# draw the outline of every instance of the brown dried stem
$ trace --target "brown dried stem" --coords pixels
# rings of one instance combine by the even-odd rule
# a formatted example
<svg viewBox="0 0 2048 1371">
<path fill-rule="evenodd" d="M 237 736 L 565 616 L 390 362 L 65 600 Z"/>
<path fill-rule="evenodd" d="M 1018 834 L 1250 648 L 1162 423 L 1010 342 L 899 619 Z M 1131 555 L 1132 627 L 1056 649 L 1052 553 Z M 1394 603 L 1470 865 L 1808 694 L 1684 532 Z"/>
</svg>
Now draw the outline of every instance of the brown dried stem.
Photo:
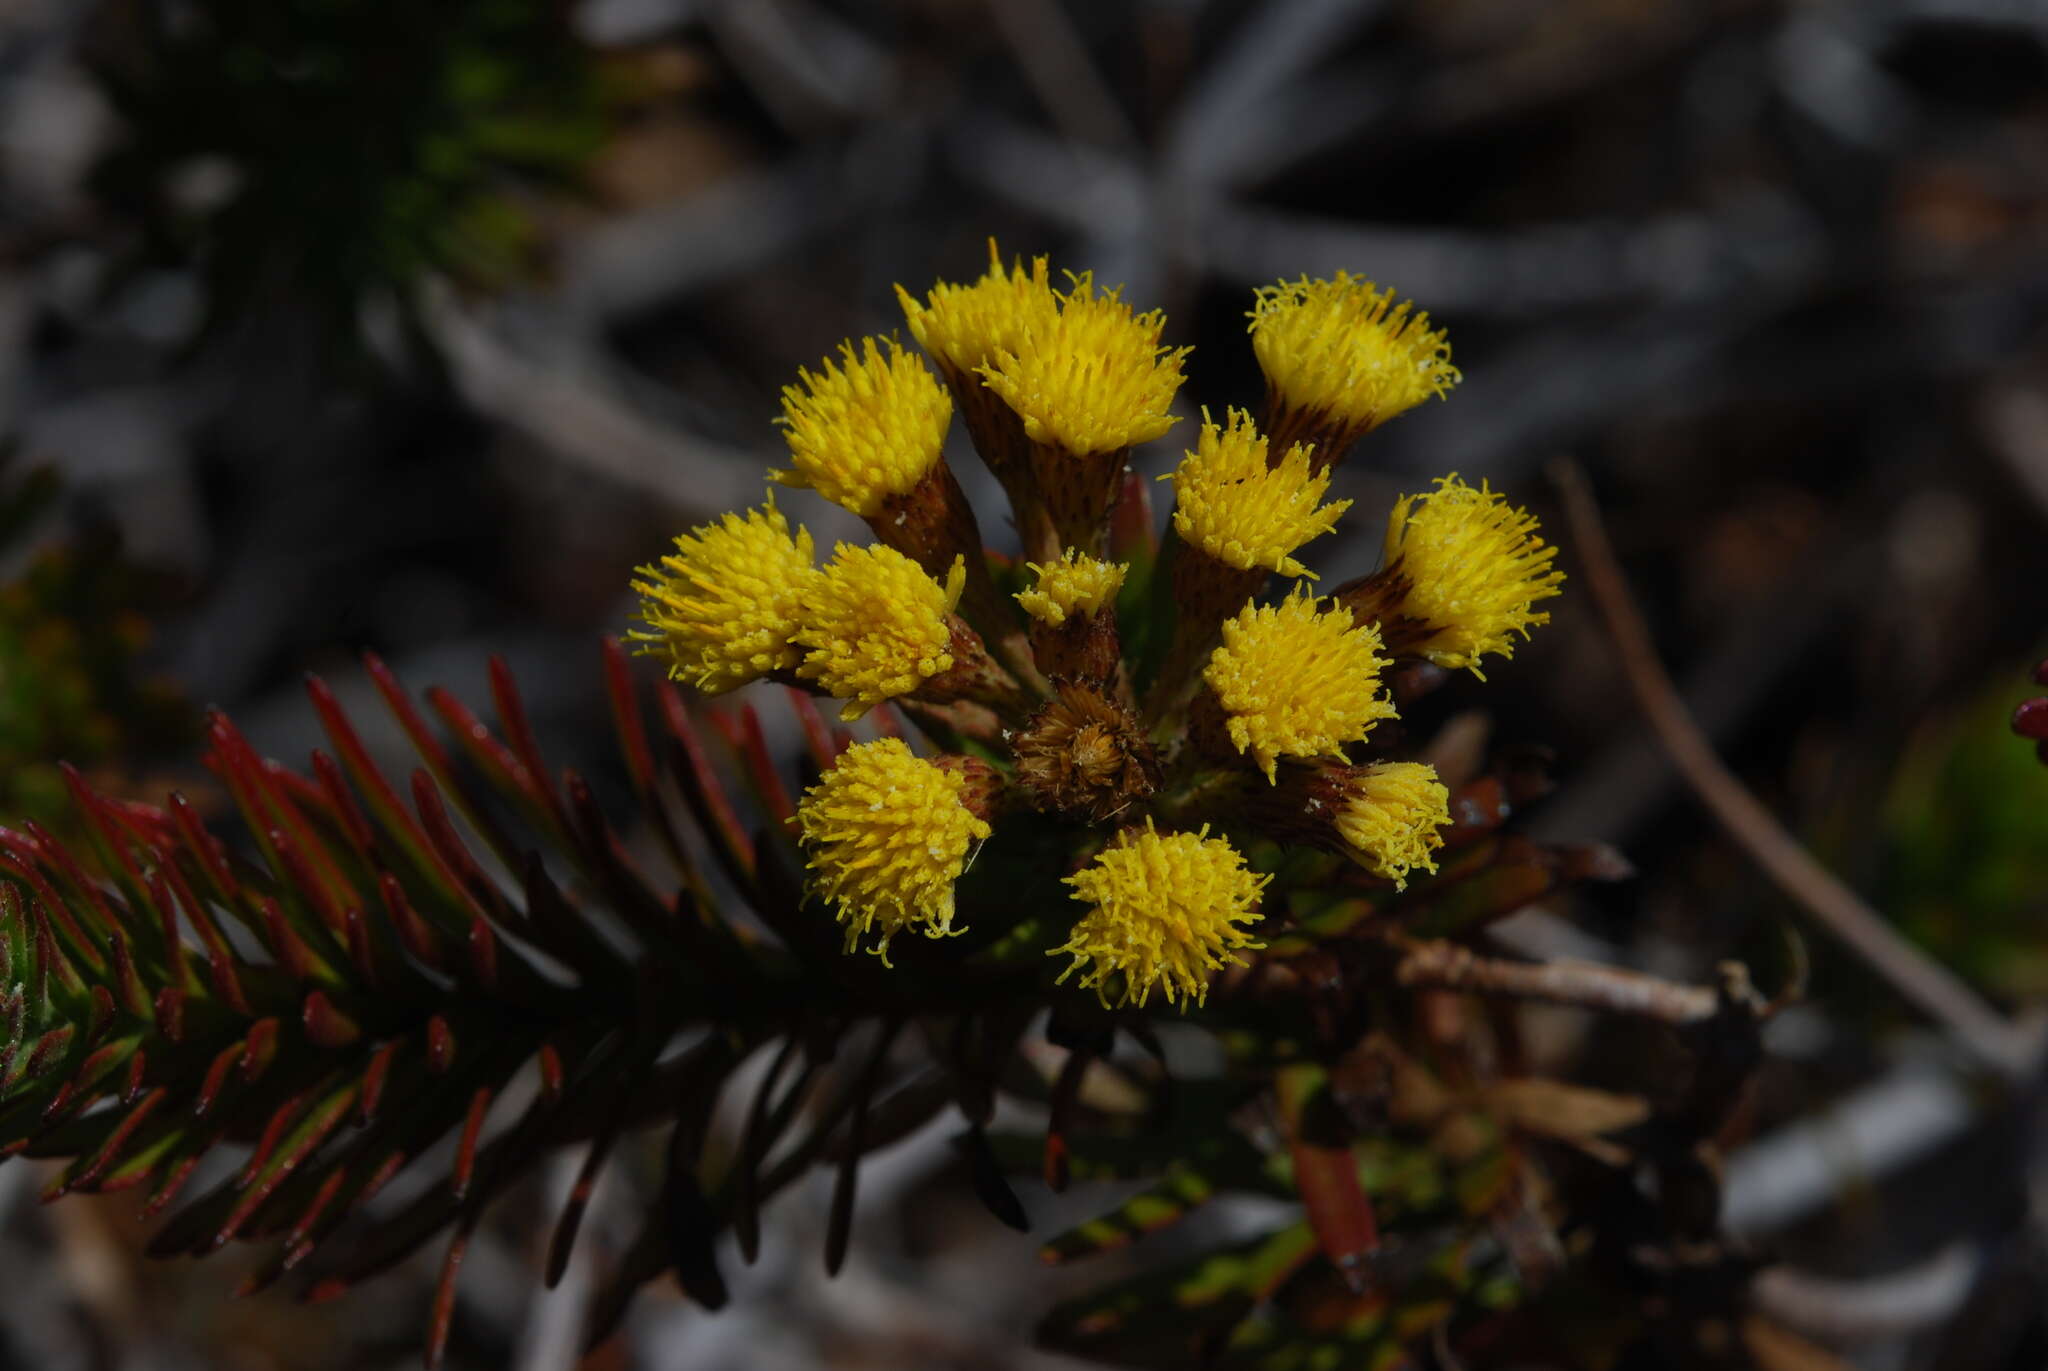
<svg viewBox="0 0 2048 1371">
<path fill-rule="evenodd" d="M 1630 970 L 1566 958 L 1526 963 L 1483 957 L 1456 943 L 1432 940 L 1411 946 L 1396 966 L 1397 981 L 1405 987 L 1459 991 L 1535 1000 L 1651 1019 L 1675 1025 L 1703 1022 L 1716 1016 L 1721 1002 L 1721 992 L 1713 988 L 1679 984 Z"/>
<path fill-rule="evenodd" d="M 1584 474 L 1574 462 L 1558 461 L 1551 473 L 1565 503 L 1581 566 L 1636 701 L 1677 771 L 1727 833 L 1786 895 L 1928 1017 L 1947 1028 L 1983 1062 L 2009 1077 L 2026 1071 L 2028 1053 L 2009 1022 L 1956 975 L 1902 937 L 1872 907 L 1817 861 L 1722 763 L 1659 660 L 1646 625 L 1632 597 Z"/>
</svg>

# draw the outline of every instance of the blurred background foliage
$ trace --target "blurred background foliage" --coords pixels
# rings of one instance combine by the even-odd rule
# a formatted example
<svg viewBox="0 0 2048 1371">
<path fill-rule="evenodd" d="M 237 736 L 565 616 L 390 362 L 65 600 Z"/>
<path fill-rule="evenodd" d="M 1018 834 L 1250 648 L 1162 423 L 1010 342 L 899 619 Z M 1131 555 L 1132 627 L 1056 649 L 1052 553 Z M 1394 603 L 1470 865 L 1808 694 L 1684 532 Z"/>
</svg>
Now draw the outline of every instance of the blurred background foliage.
<svg viewBox="0 0 2048 1371">
<path fill-rule="evenodd" d="M 1905 927 L 1926 946 L 1985 985 L 2016 1001 L 2048 995 L 2048 950 L 2041 933 L 2048 916 L 2048 803 L 2044 803 L 2040 765 L 2025 746 L 2015 746 L 2010 719 L 2026 688 L 2002 683 L 1950 714 L 1932 719 L 1901 756 L 1882 815 L 1888 859 L 1882 885 Z"/>
<path fill-rule="evenodd" d="M 12 822 L 32 819 L 60 832 L 70 830 L 73 815 L 61 763 L 121 786 L 135 783 L 133 768 L 153 750 L 194 736 L 189 712 L 173 686 L 146 676 L 138 660 L 149 644 L 148 610 L 168 603 L 167 588 L 122 558 L 114 531 L 103 528 L 37 547 L 31 543 L 35 527 L 61 494 L 50 470 L 13 471 L 9 454 L 0 453 L 0 564 L 8 569 L 0 584 L 0 804 Z"/>
<path fill-rule="evenodd" d="M 530 0 L 454 0 L 425 6 L 388 0 L 257 0 L 170 7 L 141 0 L 105 7 L 85 40 L 89 66 L 123 133 L 94 169 L 89 189 L 107 212 L 140 232 L 130 272 L 168 264 L 193 269 L 204 284 L 202 337 L 255 311 L 302 312 L 343 340 L 355 340 L 365 310 L 380 306 L 408 317 L 430 273 L 476 288 L 508 285 L 537 266 L 538 233 L 520 197 L 570 186 L 605 137 L 605 110 L 594 56 L 574 39 L 567 6 Z"/>
<path fill-rule="evenodd" d="M 1212 409 L 1257 393 L 1242 317 L 1254 284 L 1345 267 L 1394 284 L 1448 325 L 1466 386 L 1378 435 L 1333 489 L 1370 529 L 1395 495 L 1450 467 L 1530 500 L 1556 530 L 1540 472 L 1559 451 L 1585 461 L 1686 700 L 1747 784 L 1910 933 L 2017 1008 L 2043 988 L 2043 774 L 2004 726 L 2048 614 L 2048 18 L 1997 0 L 1354 0 L 999 0 L 16 0 L 0 9 L 0 431 L 17 449 L 0 589 L 0 795 L 9 813 L 50 815 L 59 756 L 155 797 L 170 778 L 206 802 L 172 698 L 233 709 L 264 752 L 301 758 L 318 737 L 297 685 L 310 667 L 361 693 L 357 648 L 476 698 L 488 651 L 510 658 L 553 755 L 610 755 L 590 639 L 625 623 L 627 573 L 685 525 L 759 493 L 778 387 L 846 335 L 897 326 L 890 285 L 975 272 L 989 238 L 1126 285 L 1200 351 Z M 2047 1343 L 2040 1133 L 2026 1106 L 1979 1109 L 1927 1035 L 1829 945 L 1814 943 L 1815 1001 L 1782 1017 L 1729 1164 L 1730 1222 L 1783 1277 L 1763 1285 L 1775 1317 L 1869 1367 L 2037 1365 Z M 1620 843 L 1642 878 L 1516 921 L 1522 943 L 1704 980 L 1719 957 L 1781 947 L 1790 909 L 1702 817 L 1638 726 L 1584 597 L 1567 594 L 1553 627 L 1494 677 L 1489 737 L 1554 746 L 1564 787 L 1534 817 L 1538 836 Z M 1054 1365 L 1024 1346 L 1032 1322 L 1108 1268 L 1025 1275 L 1029 1249 L 945 1197 L 963 1182 L 945 1151 L 910 1143 L 866 1190 L 854 1262 L 836 1285 L 772 1260 L 746 1274 L 725 1314 L 647 1307 L 596 1366 Z M 38 1211 L 30 1168 L 0 1166 L 0 1264 L 0 1366 L 402 1365 L 432 1276 L 409 1265 L 334 1325 L 189 1295 L 182 1270 L 146 1270 L 126 1215 L 79 1202 Z M 471 1366 L 560 1366 L 578 1291 L 529 1300 L 532 1235 L 513 1213 L 478 1235 L 455 1354 Z M 1663 1044 L 1545 1012 L 1519 1025 L 1532 1064 L 1629 1090 L 1665 1069 Z M 595 1243 L 621 1242 L 639 1199 L 622 1180 L 593 1209 Z M 1041 1235 L 1102 1209 L 1100 1194 L 1030 1201 Z M 1338 581 L 1372 565 L 1377 539 L 1354 535 L 1323 569 Z M 1414 723 L 1424 731 L 1482 701 L 1454 683 Z M 852 531 L 811 502 L 799 514 L 826 538 Z"/>
</svg>

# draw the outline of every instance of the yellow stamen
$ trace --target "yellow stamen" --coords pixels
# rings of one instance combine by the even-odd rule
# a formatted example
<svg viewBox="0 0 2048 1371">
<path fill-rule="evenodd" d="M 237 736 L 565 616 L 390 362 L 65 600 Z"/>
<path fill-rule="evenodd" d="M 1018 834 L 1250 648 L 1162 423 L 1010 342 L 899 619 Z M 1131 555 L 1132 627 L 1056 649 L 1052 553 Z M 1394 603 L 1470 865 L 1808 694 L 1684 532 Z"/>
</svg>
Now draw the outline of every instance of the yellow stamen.
<svg viewBox="0 0 2048 1371">
<path fill-rule="evenodd" d="M 1114 601 L 1129 569 L 1125 564 L 1103 561 L 1070 548 L 1065 550 L 1060 560 L 1048 564 L 1026 563 L 1028 569 L 1037 575 L 1035 587 L 1016 593 L 1017 602 L 1032 618 L 1050 627 L 1059 628 L 1070 616 L 1095 613 Z"/>
<path fill-rule="evenodd" d="M 1375 874 L 1394 881 L 1398 888 L 1404 888 L 1410 870 L 1419 867 L 1433 874 L 1437 869 L 1432 853 L 1443 844 L 1438 829 L 1449 823 L 1448 792 L 1432 766 L 1409 762 L 1390 762 L 1361 767 L 1345 780 L 1345 800 L 1335 817 L 1335 828 L 1360 862 Z"/>
<path fill-rule="evenodd" d="M 1014 351 L 1039 322 L 1056 314 L 1057 301 L 1048 279 L 1048 260 L 1043 256 L 1032 259 L 1028 272 L 1020 259 L 1005 271 L 994 238 L 989 239 L 989 269 L 970 285 L 936 282 L 921 305 L 901 284 L 894 288 L 912 334 L 920 346 L 952 375 L 967 377 L 1002 351 Z"/>
<path fill-rule="evenodd" d="M 1211 655 L 1203 676 L 1223 707 L 1230 739 L 1240 753 L 1250 752 L 1271 782 L 1280 757 L 1343 756 L 1342 745 L 1363 739 L 1378 720 L 1395 715 L 1392 701 L 1380 693 L 1380 673 L 1387 664 L 1376 625 L 1353 625 L 1351 612 L 1341 606 L 1322 613 L 1299 585 L 1296 592 L 1276 607 L 1250 605 L 1222 626 L 1223 642 Z"/>
<path fill-rule="evenodd" d="M 725 514 L 718 522 L 697 527 L 675 539 L 676 551 L 655 564 L 641 567 L 632 587 L 641 597 L 640 614 L 648 629 L 629 631 L 643 652 L 666 658 L 670 676 L 712 694 L 726 692 L 777 670 L 794 669 L 801 655 L 792 642 L 805 590 L 815 576 L 811 534 L 799 527 L 794 537 L 771 496 L 759 510 Z"/>
<path fill-rule="evenodd" d="M 1244 964 L 1236 950 L 1261 947 L 1240 926 L 1257 922 L 1259 896 L 1271 878 L 1249 871 L 1241 854 L 1224 839 L 1209 838 L 1206 824 L 1198 833 L 1157 833 L 1148 818 L 1145 830 L 1126 829 L 1088 866 L 1065 879 L 1077 899 L 1090 905 L 1066 944 L 1047 954 L 1073 956 L 1060 982 L 1086 966 L 1080 985 L 1094 988 L 1105 1007 L 1111 1005 L 1108 980 L 1122 976 L 1121 1003 L 1144 1005 L 1154 987 L 1162 987 L 1168 1000 L 1205 1002 L 1210 973 L 1228 964 Z"/>
<path fill-rule="evenodd" d="M 943 587 L 908 557 L 884 546 L 858 547 L 842 543 L 807 592 L 795 642 L 806 651 L 796 672 L 847 703 L 840 717 L 853 720 L 887 699 L 909 693 L 953 665 L 949 619 L 966 582 L 964 560 L 957 558 Z"/>
<path fill-rule="evenodd" d="M 1390 515 L 1384 553 L 1385 568 L 1407 584 L 1400 611 L 1427 624 L 1432 633 L 1416 650 L 1439 667 L 1471 669 L 1478 676 L 1480 658 L 1489 653 L 1511 657 L 1514 633 L 1526 638 L 1531 627 L 1549 622 L 1549 612 L 1532 610 L 1536 602 L 1558 595 L 1565 574 L 1552 566 L 1557 551 L 1538 535 L 1538 520 L 1483 484 L 1476 490 L 1452 475 L 1439 479 L 1436 491 L 1400 499 Z"/>
<path fill-rule="evenodd" d="M 938 464 L 952 413 L 952 398 L 919 358 L 893 341 L 869 337 L 858 355 L 851 342 L 841 344 L 839 363 L 826 358 L 819 373 L 800 368 L 798 383 L 783 388 L 783 424 L 794 469 L 770 472 L 773 479 L 787 486 L 814 488 L 827 499 L 863 517 L 873 517 L 890 497 L 907 494 Z"/>
<path fill-rule="evenodd" d="M 1174 524 L 1181 537 L 1213 558 L 1243 571 L 1261 567 L 1290 577 L 1316 577 L 1291 554 L 1310 539 L 1330 531 L 1352 502 L 1346 499 L 1317 507 L 1331 482 L 1328 469 L 1314 470 L 1307 445 L 1294 444 L 1276 467 L 1268 467 L 1268 440 L 1258 432 L 1249 413 L 1231 408 L 1222 427 L 1209 421 L 1206 411 L 1197 449 L 1190 451 L 1170 478 L 1176 489 Z"/>
<path fill-rule="evenodd" d="M 1165 316 L 1158 310 L 1135 316 L 1116 290 L 1097 294 L 1088 272 L 1073 277 L 1071 289 L 1060 294 L 1057 314 L 1032 320 L 1026 331 L 979 368 L 988 385 L 1017 413 L 1030 440 L 1077 457 L 1116 452 L 1161 436 L 1177 421 L 1168 411 L 1183 378 L 1181 367 L 1191 348 L 1167 349 L 1160 342 Z"/>
<path fill-rule="evenodd" d="M 960 800 L 965 777 L 915 756 L 900 739 L 886 738 L 850 747 L 805 795 L 796 813 L 815 891 L 834 903 L 851 953 L 869 933 L 880 933 L 874 950 L 886 961 L 890 938 L 915 925 L 931 938 L 953 933 L 954 885 L 962 873 L 971 844 L 988 837 L 992 829 Z"/>
<path fill-rule="evenodd" d="M 1255 353 L 1271 389 L 1284 406 L 1300 412 L 1329 416 L 1339 430 L 1355 436 L 1431 398 L 1443 396 L 1461 380 L 1442 329 L 1431 329 L 1429 317 L 1406 302 L 1394 305 L 1395 291 L 1340 271 L 1333 280 L 1303 279 L 1260 288 L 1250 318 Z M 1325 464 L 1341 454 L 1324 453 Z"/>
</svg>

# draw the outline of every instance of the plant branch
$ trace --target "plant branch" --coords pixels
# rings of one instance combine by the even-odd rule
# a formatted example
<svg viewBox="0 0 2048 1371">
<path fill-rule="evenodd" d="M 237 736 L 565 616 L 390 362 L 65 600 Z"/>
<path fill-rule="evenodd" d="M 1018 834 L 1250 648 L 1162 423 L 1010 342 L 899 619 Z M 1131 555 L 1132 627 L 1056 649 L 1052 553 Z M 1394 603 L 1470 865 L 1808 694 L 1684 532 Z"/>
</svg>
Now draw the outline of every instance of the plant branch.
<svg viewBox="0 0 2048 1371">
<path fill-rule="evenodd" d="M 1676 1026 L 1712 1020 L 1720 1008 L 1721 993 L 1713 988 L 1678 984 L 1622 968 L 1566 958 L 1527 963 L 1483 957 L 1456 943 L 1438 940 L 1409 946 L 1396 968 L 1396 978 L 1403 987 L 1451 990 L 1520 998 L 1654 1019 Z"/>
<path fill-rule="evenodd" d="M 1646 624 L 1636 606 L 1584 474 L 1574 462 L 1554 463 L 1551 475 L 1563 498 L 1583 571 L 1636 701 L 1679 774 L 1730 836 L 1790 899 L 1803 909 L 1925 1015 L 1945 1027 L 1987 1065 L 2010 1077 L 2025 1073 L 2028 1063 L 2019 1037 L 2007 1021 L 1962 980 L 1898 934 L 1871 906 L 1816 860 L 1727 768 L 1688 710 L 1657 655 Z"/>
</svg>

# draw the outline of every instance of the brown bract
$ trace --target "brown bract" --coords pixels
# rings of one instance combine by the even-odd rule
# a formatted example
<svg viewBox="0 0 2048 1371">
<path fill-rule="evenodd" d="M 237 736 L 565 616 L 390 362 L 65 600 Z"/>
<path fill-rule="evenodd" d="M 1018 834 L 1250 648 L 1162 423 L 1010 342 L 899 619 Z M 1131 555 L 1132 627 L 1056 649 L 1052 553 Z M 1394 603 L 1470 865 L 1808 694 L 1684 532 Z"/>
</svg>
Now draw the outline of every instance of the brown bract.
<svg viewBox="0 0 2048 1371">
<path fill-rule="evenodd" d="M 1007 669 L 993 658 L 981 636 L 959 614 L 947 616 L 949 668 L 927 679 L 908 703 L 946 705 L 961 702 L 985 706 L 1012 720 L 1022 718 L 1034 702 L 1034 695 Z"/>
<path fill-rule="evenodd" d="M 1114 682 L 1121 666 L 1121 647 L 1114 605 L 1107 605 L 1095 612 L 1070 616 L 1057 626 L 1035 621 L 1030 629 L 1030 644 L 1038 669 L 1046 675 L 1105 683 Z"/>
<path fill-rule="evenodd" d="M 1411 656 L 1433 631 L 1430 624 L 1405 612 L 1404 606 L 1413 581 L 1397 561 L 1376 572 L 1338 587 L 1331 595 L 1335 602 L 1350 610 L 1359 622 L 1374 622 L 1379 625 L 1384 649 L 1391 658 Z"/>
<path fill-rule="evenodd" d="M 936 579 L 943 580 L 957 558 L 966 566 L 967 576 L 960 613 L 979 630 L 994 634 L 1014 617 L 992 582 L 975 514 L 950 467 L 941 458 L 916 484 L 902 493 L 889 495 L 866 521 L 879 542 L 910 557 Z"/>
<path fill-rule="evenodd" d="M 1016 782 L 1035 807 L 1101 823 L 1153 793 L 1162 778 L 1158 757 L 1133 712 L 1091 684 L 1069 681 L 1057 682 L 1057 698 L 1042 708 L 1012 740 Z"/>
<path fill-rule="evenodd" d="M 933 764 L 941 770 L 960 778 L 959 801 L 975 818 L 985 821 L 991 820 L 1001 811 L 1005 784 L 1004 776 L 996 768 L 978 758 L 957 754 L 943 754 L 933 759 Z"/>
</svg>

